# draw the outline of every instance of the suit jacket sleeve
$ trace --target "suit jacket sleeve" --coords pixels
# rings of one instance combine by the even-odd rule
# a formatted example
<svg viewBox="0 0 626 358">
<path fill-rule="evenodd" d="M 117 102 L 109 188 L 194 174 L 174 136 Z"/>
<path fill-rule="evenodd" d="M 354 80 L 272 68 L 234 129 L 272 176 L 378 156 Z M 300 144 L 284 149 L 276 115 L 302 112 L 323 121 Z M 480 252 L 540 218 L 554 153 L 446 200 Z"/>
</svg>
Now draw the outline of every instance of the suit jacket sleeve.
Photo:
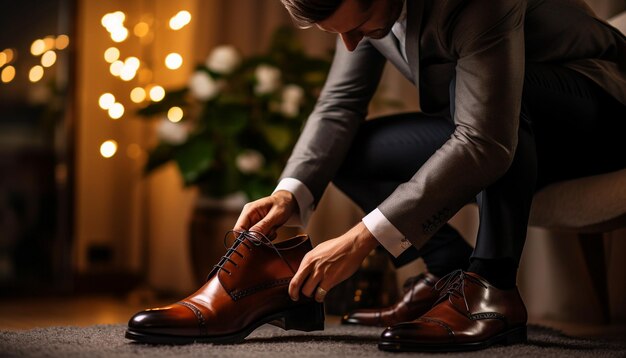
<svg viewBox="0 0 626 358">
<path fill-rule="evenodd" d="M 517 143 L 517 136 L 524 71 L 524 41 L 523 32 L 525 1 L 515 0 L 478 0 L 474 1 L 448 1 L 456 4 L 440 19 L 440 44 L 456 54 L 457 62 L 455 72 L 456 79 L 454 105 L 455 109 L 454 118 L 456 128 L 450 139 L 429 159 L 409 181 L 399 186 L 378 208 L 415 246 L 420 246 L 466 203 L 505 173 L 512 161 Z"/>
<path fill-rule="evenodd" d="M 348 52 L 338 37 L 335 54 L 327 80 L 314 109 L 308 119 L 280 178 L 296 178 L 307 186 L 317 203 L 321 197 L 326 187 L 339 168 L 352 142 L 358 128 L 366 116 L 369 102 L 378 85 L 386 59 L 365 38 L 353 52 Z"/>
</svg>

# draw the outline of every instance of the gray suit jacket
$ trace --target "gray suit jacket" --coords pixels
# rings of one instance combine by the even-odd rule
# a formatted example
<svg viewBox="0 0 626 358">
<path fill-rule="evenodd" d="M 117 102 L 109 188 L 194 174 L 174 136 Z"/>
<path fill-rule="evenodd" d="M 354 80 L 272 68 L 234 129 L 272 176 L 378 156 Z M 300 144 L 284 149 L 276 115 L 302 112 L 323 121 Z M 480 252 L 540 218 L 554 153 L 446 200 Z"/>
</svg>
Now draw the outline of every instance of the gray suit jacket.
<svg viewBox="0 0 626 358">
<path fill-rule="evenodd" d="M 317 203 L 345 157 L 360 124 L 365 119 L 369 102 L 379 82 L 384 64 L 388 60 L 419 88 L 421 109 L 426 113 L 447 114 L 450 103 L 449 85 L 455 75 L 454 121 L 456 128 L 452 136 L 419 170 L 409 181 L 400 185 L 378 208 L 393 225 L 418 247 L 465 204 L 506 172 L 515 153 L 525 62 L 557 63 L 580 72 L 600 85 L 621 102 L 626 104 L 626 40 L 620 32 L 596 17 L 582 0 L 407 0 L 407 22 L 406 47 L 408 65 L 401 56 L 394 36 L 390 35 L 380 40 L 363 39 L 352 54 L 338 41 L 334 60 L 325 86 L 282 175 L 300 180 L 310 189 Z"/>
</svg>

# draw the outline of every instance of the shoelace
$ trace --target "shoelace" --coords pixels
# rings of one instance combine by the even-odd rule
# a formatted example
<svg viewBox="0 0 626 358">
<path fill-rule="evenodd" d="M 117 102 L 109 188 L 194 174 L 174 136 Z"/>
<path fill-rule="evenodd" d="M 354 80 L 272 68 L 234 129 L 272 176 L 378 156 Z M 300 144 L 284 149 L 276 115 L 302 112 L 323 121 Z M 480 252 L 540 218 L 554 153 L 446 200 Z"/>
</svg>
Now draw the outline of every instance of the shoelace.
<svg viewBox="0 0 626 358">
<path fill-rule="evenodd" d="M 468 312 L 470 312 L 469 306 L 465 294 L 465 281 L 468 279 L 477 284 L 487 289 L 487 286 L 483 282 L 471 276 L 466 274 L 463 270 L 459 269 L 451 272 L 443 277 L 436 283 L 434 287 L 441 290 L 440 296 L 435 305 L 450 295 L 462 297 Z M 443 283 L 440 288 L 440 283 Z"/>
<path fill-rule="evenodd" d="M 238 265 L 231 257 L 233 253 L 238 254 L 242 259 L 246 256 L 236 250 L 239 245 L 244 245 L 250 251 L 252 251 L 252 247 L 245 242 L 247 241 L 258 247 L 264 245 L 273 249 L 285 264 L 289 267 L 293 274 L 296 272 L 272 242 L 272 240 L 262 233 L 257 231 L 242 231 L 230 230 L 226 232 L 223 240 L 224 246 L 227 250 L 225 255 L 223 255 L 218 264 L 214 265 L 212 272 L 222 270 L 231 276 L 231 272 L 223 266 L 228 262 L 232 263 L 236 268 Z M 227 243 L 229 235 L 233 233 L 237 234 L 232 245 L 229 248 Z M 292 246 L 284 249 L 291 249 L 297 245 Z M 207 279 L 211 277 L 210 273 Z"/>
</svg>

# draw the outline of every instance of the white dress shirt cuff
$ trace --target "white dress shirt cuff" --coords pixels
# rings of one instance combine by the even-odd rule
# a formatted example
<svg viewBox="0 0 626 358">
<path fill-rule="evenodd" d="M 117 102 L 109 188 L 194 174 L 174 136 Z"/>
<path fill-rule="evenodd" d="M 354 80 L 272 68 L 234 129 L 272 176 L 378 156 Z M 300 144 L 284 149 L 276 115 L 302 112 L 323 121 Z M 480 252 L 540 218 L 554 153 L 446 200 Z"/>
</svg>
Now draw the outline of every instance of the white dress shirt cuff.
<svg viewBox="0 0 626 358">
<path fill-rule="evenodd" d="M 273 193 L 280 190 L 285 190 L 293 194 L 297 202 L 299 209 L 299 215 L 297 214 L 292 215 L 285 224 L 285 226 L 295 226 L 306 227 L 309 219 L 313 211 L 314 197 L 306 185 L 299 180 L 294 178 L 284 178 L 278 184 Z"/>
<path fill-rule="evenodd" d="M 405 237 L 382 213 L 379 209 L 375 209 L 363 218 L 362 221 L 368 229 L 385 249 L 396 258 L 412 245 Z"/>
</svg>

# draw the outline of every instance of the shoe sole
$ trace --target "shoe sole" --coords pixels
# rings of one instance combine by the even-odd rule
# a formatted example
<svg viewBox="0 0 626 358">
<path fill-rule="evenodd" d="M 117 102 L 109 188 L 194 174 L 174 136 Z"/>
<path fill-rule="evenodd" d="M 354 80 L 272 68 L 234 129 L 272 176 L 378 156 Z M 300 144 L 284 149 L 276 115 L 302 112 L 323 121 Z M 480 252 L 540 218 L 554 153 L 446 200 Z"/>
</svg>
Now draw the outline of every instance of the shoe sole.
<svg viewBox="0 0 626 358">
<path fill-rule="evenodd" d="M 379 342 L 378 347 L 380 350 L 394 352 L 445 352 L 468 351 L 484 349 L 493 345 L 508 345 L 525 343 L 527 340 L 527 326 L 512 329 L 492 337 L 487 340 L 479 342 L 463 343 L 427 344 L 423 344 L 408 342 L 401 342 L 383 341 Z"/>
<path fill-rule="evenodd" d="M 308 332 L 313 331 L 324 330 L 324 311 L 323 304 L 316 303 L 314 304 L 297 307 L 265 317 L 249 325 L 243 329 L 234 333 L 224 335 L 204 336 L 180 336 L 150 333 L 139 330 L 128 328 L 125 333 L 125 338 L 141 343 L 154 344 L 183 345 L 197 343 L 230 344 L 241 343 L 251 333 L 259 327 L 265 324 L 270 324 L 286 330 L 296 330 Z"/>
</svg>

